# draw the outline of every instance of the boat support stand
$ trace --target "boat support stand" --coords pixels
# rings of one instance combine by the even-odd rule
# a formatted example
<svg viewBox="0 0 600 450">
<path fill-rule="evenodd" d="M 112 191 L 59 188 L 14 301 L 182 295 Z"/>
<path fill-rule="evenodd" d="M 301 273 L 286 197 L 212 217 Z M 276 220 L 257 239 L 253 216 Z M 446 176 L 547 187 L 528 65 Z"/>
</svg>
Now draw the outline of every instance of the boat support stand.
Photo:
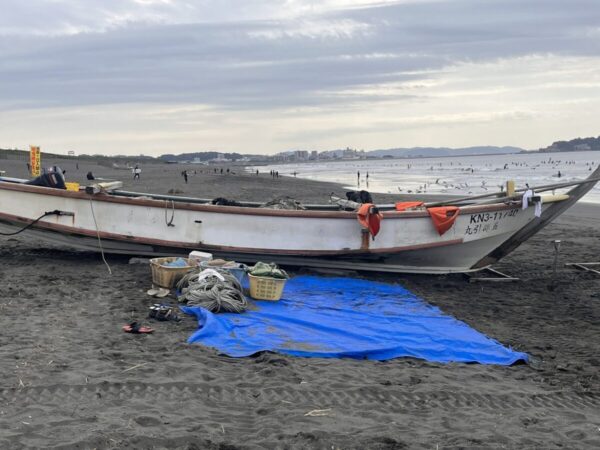
<svg viewBox="0 0 600 450">
<path fill-rule="evenodd" d="M 477 273 L 483 272 L 489 274 L 489 276 L 481 277 L 476 277 L 471 274 L 466 274 L 469 280 L 469 283 L 484 282 L 512 282 L 519 281 L 520 278 L 511 276 L 497 270 L 488 267 Z"/>
<path fill-rule="evenodd" d="M 600 270 L 596 270 L 588 266 L 595 266 L 600 268 L 600 262 L 588 262 L 586 263 L 566 263 L 565 266 L 570 267 L 575 267 L 576 269 L 583 270 L 587 272 L 591 272 L 600 275 Z"/>
</svg>

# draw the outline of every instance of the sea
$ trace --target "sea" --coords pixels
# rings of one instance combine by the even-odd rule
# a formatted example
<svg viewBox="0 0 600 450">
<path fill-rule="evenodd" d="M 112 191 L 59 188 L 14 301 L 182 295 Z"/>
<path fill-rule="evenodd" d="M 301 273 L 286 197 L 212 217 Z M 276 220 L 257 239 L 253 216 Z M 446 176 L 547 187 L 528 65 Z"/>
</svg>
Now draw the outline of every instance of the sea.
<svg viewBox="0 0 600 450">
<path fill-rule="evenodd" d="M 350 190 L 363 189 L 371 192 L 427 195 L 432 194 L 465 195 L 476 195 L 500 191 L 505 185 L 507 180 L 514 180 L 517 188 L 531 187 L 585 179 L 600 163 L 600 151 L 583 151 L 581 152 L 547 153 L 529 153 L 448 157 L 321 161 L 279 164 L 257 167 L 261 172 L 274 170 L 283 175 L 314 180 L 340 183 Z M 600 182 L 581 200 L 586 202 L 600 203 Z"/>
</svg>

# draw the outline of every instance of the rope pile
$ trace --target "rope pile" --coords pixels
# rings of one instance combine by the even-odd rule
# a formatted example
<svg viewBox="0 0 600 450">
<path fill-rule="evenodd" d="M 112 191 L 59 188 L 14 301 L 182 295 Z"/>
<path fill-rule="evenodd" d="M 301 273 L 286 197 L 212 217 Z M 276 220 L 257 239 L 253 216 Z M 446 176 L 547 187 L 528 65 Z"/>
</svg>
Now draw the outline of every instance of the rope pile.
<svg viewBox="0 0 600 450">
<path fill-rule="evenodd" d="M 181 290 L 182 294 L 178 298 L 178 302 L 185 303 L 189 306 L 198 306 L 215 313 L 224 312 L 231 312 L 240 313 L 246 310 L 248 303 L 242 292 L 242 287 L 236 278 L 228 272 L 224 270 L 220 270 L 199 280 L 199 273 L 195 272 L 185 275 L 179 282 L 177 286 Z"/>
<path fill-rule="evenodd" d="M 281 196 L 274 199 L 261 205 L 260 204 L 260 208 L 272 209 L 283 210 L 305 210 L 306 208 L 298 201 L 290 197 L 286 196 Z"/>
</svg>

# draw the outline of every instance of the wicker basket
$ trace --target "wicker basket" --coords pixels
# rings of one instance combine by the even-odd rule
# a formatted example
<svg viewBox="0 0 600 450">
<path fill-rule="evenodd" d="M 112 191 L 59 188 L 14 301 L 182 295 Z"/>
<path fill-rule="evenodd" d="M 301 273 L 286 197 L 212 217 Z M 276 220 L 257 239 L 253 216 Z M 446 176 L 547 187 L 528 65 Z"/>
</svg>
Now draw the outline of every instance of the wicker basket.
<svg viewBox="0 0 600 450">
<path fill-rule="evenodd" d="M 255 299 L 260 300 L 266 300 L 275 301 L 280 300 L 286 281 L 285 279 L 280 279 L 268 277 L 259 277 L 248 274 L 250 289 L 250 296 Z"/>
<path fill-rule="evenodd" d="M 155 258 L 150 260 L 153 284 L 166 288 L 171 288 L 187 273 L 196 267 L 195 263 L 191 260 L 187 258 L 183 258 L 189 266 L 183 267 L 172 267 L 164 266 L 162 265 L 176 260 L 180 257 L 164 257 L 162 258 Z"/>
</svg>

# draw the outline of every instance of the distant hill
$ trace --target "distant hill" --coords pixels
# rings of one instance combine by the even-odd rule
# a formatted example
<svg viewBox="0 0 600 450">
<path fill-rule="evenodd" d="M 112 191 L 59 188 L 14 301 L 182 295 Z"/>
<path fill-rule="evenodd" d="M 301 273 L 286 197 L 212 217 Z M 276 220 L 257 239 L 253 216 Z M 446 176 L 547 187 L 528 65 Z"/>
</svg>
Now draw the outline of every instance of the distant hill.
<svg viewBox="0 0 600 450">
<path fill-rule="evenodd" d="M 592 137 L 584 138 L 578 138 L 568 141 L 557 141 L 548 147 L 539 149 L 539 152 L 560 152 L 583 151 L 600 151 L 600 136 L 596 138 Z"/>
<path fill-rule="evenodd" d="M 473 147 L 459 148 L 435 147 L 425 147 L 403 148 L 385 149 L 366 152 L 369 156 L 385 157 L 383 156 L 400 157 L 433 157 L 456 156 L 484 155 L 517 153 L 525 151 L 523 148 L 508 146 L 500 147 L 494 146 L 477 146 Z"/>
</svg>

